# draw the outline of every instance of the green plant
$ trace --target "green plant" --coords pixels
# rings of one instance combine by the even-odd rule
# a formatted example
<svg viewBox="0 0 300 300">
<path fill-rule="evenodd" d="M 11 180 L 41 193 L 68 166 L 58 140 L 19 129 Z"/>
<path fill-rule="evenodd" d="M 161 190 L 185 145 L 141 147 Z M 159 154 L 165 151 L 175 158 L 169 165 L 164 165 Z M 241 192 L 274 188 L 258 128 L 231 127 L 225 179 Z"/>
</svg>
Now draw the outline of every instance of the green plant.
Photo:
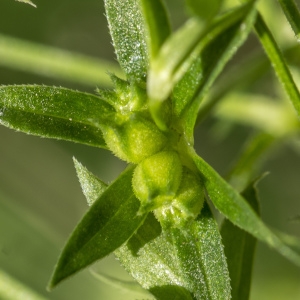
<svg viewBox="0 0 300 300">
<path fill-rule="evenodd" d="M 256 238 L 265 242 L 296 264 L 300 265 L 300 256 L 261 221 L 255 189 L 256 177 L 252 172 L 253 165 L 274 142 L 298 130 L 299 122 L 286 104 L 263 101 L 239 102 L 242 97 L 240 93 L 223 105 L 217 101 L 232 87 L 227 82 L 214 98 L 204 103 L 204 97 L 209 93 L 215 80 L 234 53 L 245 41 L 254 27 L 263 46 L 298 115 L 300 111 L 298 90 L 276 43 L 256 7 L 258 1 L 244 1 L 228 9 L 222 1 L 185 1 L 192 15 L 180 29 L 172 34 L 164 6 L 161 1 L 131 0 L 121 1 L 105 0 L 106 12 L 118 60 L 126 76 L 126 80 L 111 74 L 114 90 L 97 90 L 97 96 L 62 88 L 42 86 L 4 86 L 0 88 L 0 120 L 3 125 L 32 134 L 72 141 L 109 150 L 131 165 L 112 183 L 108 186 L 84 168 L 78 161 L 74 161 L 79 179 L 88 202 L 93 204 L 71 235 L 62 253 L 49 286 L 51 288 L 67 277 L 113 252 L 136 281 L 158 299 L 226 299 L 248 299 L 251 275 L 251 270 Z M 221 118 L 233 120 L 241 118 L 243 122 L 252 124 L 261 130 L 241 157 L 226 181 L 194 151 L 194 128 L 214 106 Z M 299 17 L 291 1 L 279 1 L 297 36 Z M 214 216 L 209 207 L 209 200 L 226 218 L 219 229 Z M 245 74 L 243 80 L 251 79 L 251 74 Z M 259 119 L 258 112 L 263 112 L 265 118 Z M 233 241 L 233 237 L 243 242 Z"/>
</svg>

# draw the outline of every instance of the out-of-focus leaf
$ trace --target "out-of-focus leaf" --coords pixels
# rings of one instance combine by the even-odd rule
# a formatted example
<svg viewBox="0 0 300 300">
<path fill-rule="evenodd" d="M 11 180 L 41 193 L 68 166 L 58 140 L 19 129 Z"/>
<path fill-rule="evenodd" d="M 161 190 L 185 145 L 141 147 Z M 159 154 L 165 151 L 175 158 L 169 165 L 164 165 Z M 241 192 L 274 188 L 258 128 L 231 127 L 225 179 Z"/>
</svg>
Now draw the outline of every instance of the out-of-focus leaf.
<svg viewBox="0 0 300 300">
<path fill-rule="evenodd" d="M 73 160 L 78 178 L 83 192 L 87 200 L 89 206 L 93 204 L 107 188 L 107 184 L 102 181 L 84 167 L 81 163 L 77 161 L 75 157 L 73 157 Z"/>
<path fill-rule="evenodd" d="M 165 7 L 161 0 L 140 0 L 141 5 L 144 18 L 146 23 L 148 43 L 149 47 L 150 57 L 151 58 L 155 57 L 159 51 L 162 45 L 171 32 L 169 21 Z"/>
<path fill-rule="evenodd" d="M 146 79 L 146 75 L 148 67 L 148 63 L 149 55 L 147 46 L 145 25 L 139 3 L 137 0 L 124 0 L 120 1 L 116 0 L 105 0 L 106 15 L 118 61 L 126 74 L 129 80 L 133 80 L 139 82 L 144 82 Z"/>
<path fill-rule="evenodd" d="M 297 6 L 297 5 L 294 0 L 278 0 L 284 12 L 286 17 L 290 24 L 293 30 L 298 41 L 300 40 L 300 14 L 299 9 Z"/>
<path fill-rule="evenodd" d="M 263 159 L 265 156 L 267 151 L 274 145 L 276 141 L 275 137 L 269 134 L 264 132 L 260 132 L 251 137 L 246 143 L 242 151 L 234 165 L 226 177 L 228 178 L 230 183 L 236 190 L 241 191 L 245 188 L 256 175 L 255 173 L 261 164 Z"/>
<path fill-rule="evenodd" d="M 94 262 L 108 255 L 122 245 L 144 221 L 146 215 L 137 215 L 139 209 L 140 203 L 133 193 L 131 186 L 133 167 L 129 167 L 107 188 L 90 208 L 74 230 L 62 252 L 49 285 L 49 289 L 55 287 L 59 282 L 75 273 Z"/>
<path fill-rule="evenodd" d="M 170 229 L 162 232 L 159 224 L 151 213 L 145 222 L 139 229 L 135 235 L 123 246 L 115 252 L 121 263 L 125 268 L 143 287 L 151 292 L 159 300 L 179 299 L 230 299 L 230 282 L 227 267 L 220 236 L 217 225 L 207 205 L 206 205 L 197 220 L 182 230 L 178 229 Z"/>
<path fill-rule="evenodd" d="M 190 0 L 186 0 L 186 3 L 188 8 L 191 12 L 200 18 L 205 21 L 208 21 L 214 17 L 218 12 L 223 3 L 223 0 L 212 0 L 208 1 Z"/>
<path fill-rule="evenodd" d="M 119 67 L 113 62 L 91 57 L 85 55 L 51 47 L 0 34 L 0 65 L 18 70 L 34 73 L 43 76 L 74 82 L 95 88 L 95 86 L 112 86 L 112 82 L 107 74 L 108 71 L 119 76 L 123 75 Z"/>
<path fill-rule="evenodd" d="M 222 79 L 218 81 L 218 84 L 214 86 L 214 90 L 210 90 L 209 97 L 205 99 L 206 101 L 202 102 L 199 110 L 197 120 L 197 124 L 205 119 L 218 103 L 229 93 L 234 89 L 246 89 L 254 84 L 264 76 L 270 68 L 269 60 L 266 56 L 264 52 L 259 49 L 258 51 L 251 53 L 244 59 L 238 64 L 235 64 L 228 69 L 226 73 L 226 76 L 222 76 Z M 299 45 L 292 44 L 283 49 L 283 55 L 289 58 L 289 62 L 296 64 L 298 63 L 298 59 Z"/>
<path fill-rule="evenodd" d="M 248 232 L 258 239 L 272 247 L 288 259 L 300 267 L 300 255 L 284 244 L 284 242 L 266 226 L 241 195 L 230 186 L 220 175 L 191 149 L 190 150 L 190 154 L 203 177 L 204 185 L 213 203 L 218 210 L 235 225 Z"/>
<path fill-rule="evenodd" d="M 114 110 L 111 106 L 98 97 L 91 94 L 84 93 L 63 88 L 42 86 L 23 85 L 25 86 L 0 86 L 0 124 L 13 129 L 19 130 L 28 134 L 37 135 L 49 138 L 61 139 L 104 148 L 106 147 L 99 124 L 110 122 L 111 117 L 113 116 Z"/>
<path fill-rule="evenodd" d="M 222 239 L 225 250 L 231 281 L 232 293 L 232 300 L 249 300 L 252 271 L 252 269 L 257 241 L 255 237 L 231 223 L 227 218 L 222 224 L 221 231 Z M 242 194 L 252 208 L 258 215 L 260 214 L 257 193 L 254 185 L 252 182 Z"/>
<path fill-rule="evenodd" d="M 289 134 L 298 130 L 300 125 L 297 117 L 290 103 L 278 100 L 276 101 L 272 98 L 260 95 L 254 95 L 239 93 L 233 93 L 224 98 L 223 101 L 215 109 L 214 115 L 219 118 L 246 125 L 262 130 L 276 137 L 280 137 Z"/>
<path fill-rule="evenodd" d="M 258 35 L 259 39 L 267 54 L 281 83 L 283 87 L 290 99 L 300 119 L 300 94 L 289 69 L 275 40 L 271 32 L 264 21 L 261 15 L 258 13 L 255 25 L 255 29 Z"/>
</svg>

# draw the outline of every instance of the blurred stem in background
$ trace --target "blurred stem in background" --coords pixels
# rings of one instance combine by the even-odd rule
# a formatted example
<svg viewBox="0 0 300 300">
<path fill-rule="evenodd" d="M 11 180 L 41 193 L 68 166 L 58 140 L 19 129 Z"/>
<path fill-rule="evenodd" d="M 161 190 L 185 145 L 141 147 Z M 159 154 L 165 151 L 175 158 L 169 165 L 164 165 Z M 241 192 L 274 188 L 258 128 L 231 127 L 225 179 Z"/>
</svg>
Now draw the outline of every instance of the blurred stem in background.
<svg viewBox="0 0 300 300">
<path fill-rule="evenodd" d="M 61 79 L 93 87 L 98 86 L 104 86 L 111 87 L 112 85 L 111 81 L 107 73 L 108 71 L 122 77 L 122 73 L 119 67 L 115 64 L 111 62 L 83 55 L 45 46 L 0 34 L 0 65 L 18 70 L 21 70 L 57 79 Z"/>
</svg>

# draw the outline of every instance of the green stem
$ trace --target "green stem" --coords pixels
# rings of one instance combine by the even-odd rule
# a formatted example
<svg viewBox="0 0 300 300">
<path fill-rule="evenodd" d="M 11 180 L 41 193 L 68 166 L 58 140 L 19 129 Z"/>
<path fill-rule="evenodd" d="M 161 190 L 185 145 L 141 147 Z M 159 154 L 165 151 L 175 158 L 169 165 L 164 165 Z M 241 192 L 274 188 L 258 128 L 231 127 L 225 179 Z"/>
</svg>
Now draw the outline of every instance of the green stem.
<svg viewBox="0 0 300 300">
<path fill-rule="evenodd" d="M 25 41 L 0 34 L 0 65 L 10 68 L 25 71 L 53 78 L 65 80 L 85 85 L 94 87 L 98 85 L 103 86 L 112 86 L 111 80 L 107 74 L 108 71 L 117 75 L 121 74 L 120 69 L 113 63 L 107 61 L 89 57 L 84 55 L 72 53 L 67 51 L 53 48 Z"/>
</svg>

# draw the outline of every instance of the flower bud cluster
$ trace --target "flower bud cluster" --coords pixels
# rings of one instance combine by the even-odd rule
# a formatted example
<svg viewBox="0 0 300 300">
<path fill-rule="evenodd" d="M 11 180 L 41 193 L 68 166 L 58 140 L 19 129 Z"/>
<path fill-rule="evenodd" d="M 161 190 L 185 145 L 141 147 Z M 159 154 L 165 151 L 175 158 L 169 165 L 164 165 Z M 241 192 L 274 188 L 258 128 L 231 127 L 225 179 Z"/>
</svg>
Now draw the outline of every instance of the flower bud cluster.
<svg viewBox="0 0 300 300">
<path fill-rule="evenodd" d="M 200 212 L 203 205 L 204 197 L 204 191 L 200 178 L 184 165 L 178 151 L 173 149 L 178 149 L 178 136 L 172 132 L 162 132 L 153 121 L 150 116 L 147 104 L 147 98 L 145 90 L 114 77 L 116 88 L 114 92 L 105 95 L 107 101 L 113 105 L 116 111 L 114 118 L 109 124 L 101 126 L 104 138 L 108 147 L 117 157 L 130 163 L 137 164 L 132 180 L 132 185 L 134 193 L 141 203 L 140 209 L 140 213 L 153 212 L 164 228 L 171 227 L 183 227 L 188 222 L 195 219 Z M 166 105 L 162 112 L 166 117 L 170 116 L 170 108 Z"/>
</svg>

